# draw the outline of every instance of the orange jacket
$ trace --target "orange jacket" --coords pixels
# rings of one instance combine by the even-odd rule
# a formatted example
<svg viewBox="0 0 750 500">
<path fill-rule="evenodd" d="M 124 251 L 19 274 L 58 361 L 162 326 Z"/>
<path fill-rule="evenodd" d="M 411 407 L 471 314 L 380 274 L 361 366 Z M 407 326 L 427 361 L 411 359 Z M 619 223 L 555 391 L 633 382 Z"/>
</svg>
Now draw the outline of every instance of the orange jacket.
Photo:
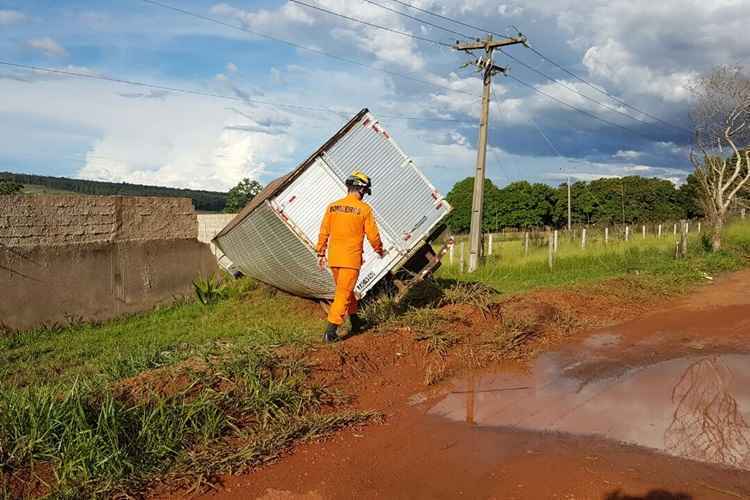
<svg viewBox="0 0 750 500">
<path fill-rule="evenodd" d="M 344 198 L 332 203 L 327 207 L 321 224 L 318 242 L 316 249 L 318 255 L 324 255 L 328 246 L 328 262 L 330 267 L 339 267 L 355 269 L 360 269 L 362 265 L 363 243 L 365 234 L 373 249 L 377 252 L 381 252 L 383 248 L 378 229 L 370 206 L 360 200 L 354 194 L 349 194 Z"/>
</svg>

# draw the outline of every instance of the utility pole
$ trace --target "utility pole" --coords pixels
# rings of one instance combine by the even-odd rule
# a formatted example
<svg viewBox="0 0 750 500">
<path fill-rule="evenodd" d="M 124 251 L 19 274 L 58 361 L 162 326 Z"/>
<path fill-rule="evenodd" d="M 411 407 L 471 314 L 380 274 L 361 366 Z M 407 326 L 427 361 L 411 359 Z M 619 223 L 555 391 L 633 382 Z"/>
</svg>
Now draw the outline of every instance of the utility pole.
<svg viewBox="0 0 750 500">
<path fill-rule="evenodd" d="M 470 250 L 468 272 L 476 271 L 481 257 L 482 245 L 482 224 L 486 154 L 492 77 L 499 72 L 504 73 L 506 69 L 495 65 L 492 57 L 495 49 L 506 46 L 525 43 L 527 39 L 522 35 L 515 37 L 496 40 L 489 34 L 485 39 L 462 43 L 456 42 L 454 49 L 470 53 L 474 50 L 484 50 L 484 55 L 473 63 L 483 72 L 483 87 L 482 112 L 480 120 L 478 150 L 474 182 L 470 234 Z"/>
</svg>

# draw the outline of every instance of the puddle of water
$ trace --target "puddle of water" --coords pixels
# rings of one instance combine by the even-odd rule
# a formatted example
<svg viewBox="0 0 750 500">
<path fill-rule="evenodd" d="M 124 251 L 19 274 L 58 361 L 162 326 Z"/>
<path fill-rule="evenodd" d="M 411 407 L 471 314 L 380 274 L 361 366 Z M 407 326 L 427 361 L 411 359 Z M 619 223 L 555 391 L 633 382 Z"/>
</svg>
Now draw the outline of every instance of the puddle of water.
<svg viewBox="0 0 750 500">
<path fill-rule="evenodd" d="M 680 457 L 750 470 L 750 355 L 735 354 L 687 357 L 629 369 L 618 376 L 587 381 L 568 376 L 559 356 L 548 354 L 540 357 L 529 375 L 497 374 L 465 380 L 454 391 L 430 410 L 430 414 L 483 426 L 509 427 L 597 436 L 656 449 Z"/>
</svg>

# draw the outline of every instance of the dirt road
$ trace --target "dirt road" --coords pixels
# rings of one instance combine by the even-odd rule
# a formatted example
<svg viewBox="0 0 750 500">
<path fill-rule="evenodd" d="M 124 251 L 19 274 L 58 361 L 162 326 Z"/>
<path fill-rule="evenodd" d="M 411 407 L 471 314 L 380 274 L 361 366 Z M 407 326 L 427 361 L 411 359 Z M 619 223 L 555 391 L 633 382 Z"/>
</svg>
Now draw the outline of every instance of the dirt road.
<svg viewBox="0 0 750 500">
<path fill-rule="evenodd" d="M 750 499 L 750 270 L 728 276 L 660 309 L 621 324 L 580 335 L 560 349 L 541 355 L 528 370 L 478 374 L 451 382 L 437 394 L 414 394 L 388 413 L 387 423 L 339 434 L 328 441 L 299 446 L 291 456 L 249 475 L 228 478 L 223 488 L 207 497 L 215 499 L 260 498 L 376 498 L 629 499 Z"/>
</svg>

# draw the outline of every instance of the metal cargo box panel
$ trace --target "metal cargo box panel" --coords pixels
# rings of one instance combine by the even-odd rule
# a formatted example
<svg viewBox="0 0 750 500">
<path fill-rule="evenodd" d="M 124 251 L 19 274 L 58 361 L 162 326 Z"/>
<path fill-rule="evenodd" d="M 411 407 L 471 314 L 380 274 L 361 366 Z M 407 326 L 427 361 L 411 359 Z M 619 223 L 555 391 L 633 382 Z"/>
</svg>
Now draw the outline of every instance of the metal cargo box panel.
<svg viewBox="0 0 750 500">
<path fill-rule="evenodd" d="M 427 179 L 419 172 L 411 159 L 402 152 L 385 129 L 375 119 L 371 114 L 367 112 L 353 128 L 323 154 L 324 160 L 340 178 L 345 179 L 353 170 L 363 170 L 373 179 L 373 195 L 366 200 L 377 213 L 380 227 L 388 231 L 398 247 L 405 251 L 412 249 L 422 237 L 429 234 L 433 227 L 449 213 L 450 207 Z"/>
<path fill-rule="evenodd" d="M 259 206 L 219 240 L 220 246 L 227 256 L 242 269 L 244 273 L 263 282 L 300 296 L 314 298 L 333 299 L 335 288 L 331 273 L 318 269 L 316 257 L 309 248 L 269 204 L 265 202 Z"/>
<path fill-rule="evenodd" d="M 321 158 L 317 158 L 308 168 L 270 202 L 272 207 L 279 213 L 311 249 L 315 248 L 323 215 L 327 205 L 347 195 L 344 183 L 335 175 Z M 363 296 L 393 267 L 393 261 L 402 259 L 399 249 L 395 248 L 389 233 L 381 228 L 381 238 L 387 255 L 381 258 L 374 252 L 368 242 L 364 242 L 363 264 L 355 290 L 356 295 Z M 375 212 L 376 220 L 380 220 L 379 214 Z"/>
<path fill-rule="evenodd" d="M 364 263 L 355 292 L 363 296 L 384 276 L 402 262 L 426 240 L 452 209 L 449 205 L 402 151 L 368 111 L 364 109 L 354 117 L 319 149 L 288 174 L 274 181 L 248 204 L 215 238 L 217 245 L 245 274 L 294 294 L 312 298 L 331 299 L 334 293 L 334 285 L 330 272 L 318 270 L 314 247 L 325 206 L 345 194 L 344 180 L 355 170 L 364 170 L 373 180 L 373 196 L 365 199 L 373 208 L 385 246 L 391 250 L 384 259 L 379 259 L 365 242 Z"/>
</svg>

